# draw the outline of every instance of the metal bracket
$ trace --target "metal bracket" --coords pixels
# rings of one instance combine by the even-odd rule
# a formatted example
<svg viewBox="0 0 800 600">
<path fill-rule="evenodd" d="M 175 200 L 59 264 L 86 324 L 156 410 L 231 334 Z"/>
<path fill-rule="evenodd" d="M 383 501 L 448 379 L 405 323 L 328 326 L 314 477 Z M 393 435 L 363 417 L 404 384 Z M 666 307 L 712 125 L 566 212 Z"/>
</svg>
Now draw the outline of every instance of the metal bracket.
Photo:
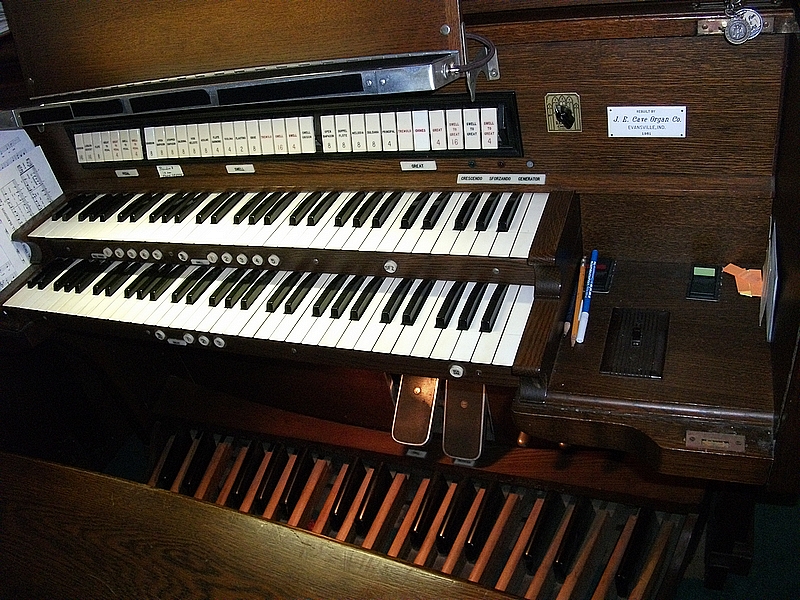
<svg viewBox="0 0 800 600">
<path fill-rule="evenodd" d="M 697 21 L 697 35 L 723 35 L 729 21 L 729 17 L 701 19 Z M 763 24 L 762 33 L 773 33 L 775 20 L 774 17 L 763 17 Z"/>
<path fill-rule="evenodd" d="M 474 60 L 463 65 L 453 68 L 454 72 L 466 74 L 466 80 L 471 99 L 474 103 L 475 98 L 478 74 L 482 73 L 486 76 L 487 80 L 492 81 L 500 78 L 499 64 L 497 58 L 496 48 L 492 42 L 486 38 L 474 34 L 466 33 L 465 38 L 479 42 L 482 46 Z"/>
</svg>

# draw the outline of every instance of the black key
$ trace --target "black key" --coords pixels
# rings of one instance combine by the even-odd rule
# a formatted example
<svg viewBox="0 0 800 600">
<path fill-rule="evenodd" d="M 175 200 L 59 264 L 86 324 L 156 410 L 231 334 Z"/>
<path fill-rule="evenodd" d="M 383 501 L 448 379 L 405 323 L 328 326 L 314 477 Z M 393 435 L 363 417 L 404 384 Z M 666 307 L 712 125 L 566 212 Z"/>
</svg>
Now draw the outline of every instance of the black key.
<svg viewBox="0 0 800 600">
<path fill-rule="evenodd" d="M 315 301 L 312 307 L 312 316 L 317 317 L 322 316 L 327 308 L 334 299 L 343 285 L 345 284 L 348 276 L 345 274 L 339 274 L 329 283 L 320 295 Z"/>
<path fill-rule="evenodd" d="M 356 210 L 366 197 L 366 193 L 362 191 L 356 193 L 347 201 L 334 218 L 334 226 L 339 227 L 344 226 Z"/>
<path fill-rule="evenodd" d="M 378 228 L 382 227 L 386 220 L 401 198 L 403 193 L 399 192 L 394 192 L 385 200 L 383 202 L 378 209 L 372 219 L 372 228 Z"/>
<path fill-rule="evenodd" d="M 487 230 L 493 215 L 499 204 L 500 198 L 500 193 L 492 193 L 486 200 L 478 216 L 476 223 L 476 231 L 483 231 Z"/>
<path fill-rule="evenodd" d="M 284 517 L 288 519 L 292 513 L 300 497 L 314 466 L 314 460 L 310 451 L 306 448 L 300 451 L 295 460 L 285 487 L 282 494 L 278 505 Z"/>
<path fill-rule="evenodd" d="M 330 208 L 340 196 L 340 192 L 328 192 L 314 208 L 312 212 L 308 215 L 307 223 L 309 226 L 313 226 L 319 223 Z"/>
<path fill-rule="evenodd" d="M 266 214 L 276 202 L 280 199 L 283 194 L 282 192 L 274 192 L 265 197 L 261 202 L 248 217 L 248 223 L 252 225 L 258 223 Z"/>
<path fill-rule="evenodd" d="M 211 216 L 210 221 L 212 224 L 216 224 L 222 221 L 223 218 L 241 201 L 245 194 L 244 192 L 238 192 L 229 196 Z"/>
<path fill-rule="evenodd" d="M 131 264 L 121 262 L 115 266 L 97 283 L 93 287 L 93 295 L 98 295 L 102 293 L 106 290 L 110 283 L 125 272 L 125 268 Z"/>
<path fill-rule="evenodd" d="M 160 265 L 156 264 L 151 264 L 141 273 L 136 277 L 132 283 L 125 287 L 124 294 L 125 298 L 130 298 L 135 296 L 139 297 L 139 292 L 151 282 L 153 278 L 157 276 L 159 271 Z"/>
<path fill-rule="evenodd" d="M 85 290 L 104 273 L 108 265 L 105 263 L 96 262 L 91 265 L 80 279 L 75 283 L 74 292 L 80 294 Z"/>
<path fill-rule="evenodd" d="M 69 259 L 61 258 L 56 258 L 43 267 L 36 275 L 27 282 L 27 288 L 33 288 L 35 287 L 41 290 L 54 281 L 64 270 L 71 262 Z"/>
<path fill-rule="evenodd" d="M 96 214 L 99 208 L 102 208 L 103 203 L 108 199 L 108 194 L 102 194 L 102 195 L 93 200 L 84 207 L 78 214 L 78 221 L 93 220 L 91 217 Z"/>
<path fill-rule="evenodd" d="M 382 309 L 380 323 L 391 323 L 396 313 L 399 309 L 413 282 L 411 279 L 404 279 L 397 286 L 387 302 Z"/>
<path fill-rule="evenodd" d="M 330 317 L 337 319 L 346 313 L 347 308 L 351 301 L 362 285 L 366 278 L 365 276 L 356 276 L 347 284 L 339 295 L 331 308 Z"/>
<path fill-rule="evenodd" d="M 122 274 L 116 279 L 109 283 L 105 290 L 105 295 L 108 297 L 113 296 L 124 284 L 128 282 L 133 275 L 143 266 L 139 263 L 127 263 L 124 273 Z"/>
<path fill-rule="evenodd" d="M 244 460 L 237 474 L 232 487 L 226 500 L 226 506 L 236 509 L 240 507 L 252 484 L 255 476 L 262 462 L 265 455 L 263 443 L 257 440 L 253 440 L 249 443 Z"/>
<path fill-rule="evenodd" d="M 415 322 L 429 295 L 434 285 L 433 280 L 423 280 L 417 287 L 413 294 L 402 315 L 401 323 L 404 325 L 414 325 Z"/>
<path fill-rule="evenodd" d="M 266 469 L 259 484 L 251 509 L 251 512 L 258 514 L 263 514 L 274 492 L 278 482 L 288 462 L 289 457 L 285 448 L 282 444 L 278 444 L 271 449 L 272 454 Z"/>
<path fill-rule="evenodd" d="M 622 597 L 628 597 L 634 584 L 641 572 L 647 555 L 647 541 L 655 521 L 655 512 L 651 509 L 646 507 L 640 509 L 630 538 L 615 576 L 615 585 L 618 595 Z"/>
<path fill-rule="evenodd" d="M 97 216 L 98 221 L 105 222 L 131 201 L 134 194 L 128 193 L 122 194 L 114 194 L 104 206 Z"/>
<path fill-rule="evenodd" d="M 162 223 L 168 222 L 172 219 L 197 197 L 198 193 L 179 193 L 172 196 L 167 204 L 160 206 L 160 219 Z"/>
<path fill-rule="evenodd" d="M 476 494 L 475 488 L 471 480 L 468 478 L 459 482 L 454 493 L 451 501 L 446 511 L 445 516 L 436 539 L 436 546 L 438 551 L 442 554 L 448 554 L 465 519 Z"/>
<path fill-rule="evenodd" d="M 239 224 L 246 221 L 248 217 L 261 203 L 267 196 L 267 192 L 262 191 L 256 194 L 241 207 L 234 216 L 233 220 L 234 224 Z"/>
<path fill-rule="evenodd" d="M 233 308 L 249 288 L 254 284 L 258 277 L 262 272 L 254 269 L 250 269 L 246 273 L 231 291 L 225 299 L 225 308 Z"/>
<path fill-rule="evenodd" d="M 195 494 L 216 449 L 216 443 L 212 434 L 208 432 L 200 432 L 195 439 L 198 441 L 197 447 L 179 487 L 179 493 L 191 496 Z"/>
<path fill-rule="evenodd" d="M 223 271 L 223 267 L 215 267 L 210 269 L 203 275 L 186 295 L 186 304 L 193 305 L 200 297 L 217 279 Z"/>
<path fill-rule="evenodd" d="M 206 203 L 196 214 L 195 222 L 198 224 L 202 224 L 207 220 L 229 199 L 232 194 L 230 191 L 225 193 L 220 193 Z"/>
<path fill-rule="evenodd" d="M 305 298 L 321 275 L 320 273 L 310 273 L 302 280 L 286 302 L 284 309 L 286 314 L 293 314 L 297 309 L 299 305 Z"/>
<path fill-rule="evenodd" d="M 84 193 L 78 195 L 61 205 L 58 210 L 55 211 L 51 217 L 52 220 L 58 220 L 67 221 L 84 209 L 97 195 L 96 193 Z"/>
<path fill-rule="evenodd" d="M 63 291 L 68 292 L 77 291 L 76 287 L 81 286 L 82 283 L 96 268 L 97 263 L 92 260 L 84 260 L 81 264 L 81 268 L 75 271 L 72 277 L 64 283 Z"/>
<path fill-rule="evenodd" d="M 268 210 L 264 216 L 264 224 L 267 225 L 273 224 L 293 201 L 294 201 L 298 194 L 298 192 L 289 192 L 280 197 Z"/>
<path fill-rule="evenodd" d="M 500 513 L 505 499 L 501 487 L 494 480 L 485 491 L 475 519 L 470 529 L 464 548 L 464 552 L 467 559 L 474 563 L 480 555 Z"/>
<path fill-rule="evenodd" d="M 234 270 L 223 280 L 211 294 L 209 297 L 209 306 L 214 307 L 221 303 L 228 294 L 244 275 L 246 271 L 240 270 Z"/>
<path fill-rule="evenodd" d="M 379 204 L 384 195 L 384 192 L 374 192 L 369 196 L 353 218 L 353 226 L 357 228 L 367 224 L 371 214 Z"/>
<path fill-rule="evenodd" d="M 435 472 L 431 478 L 426 489 L 420 506 L 411 528 L 409 536 L 412 547 L 416 549 L 420 548 L 430 529 L 436 514 L 444 499 L 448 488 L 448 484 L 440 472 Z"/>
<path fill-rule="evenodd" d="M 187 218 L 201 205 L 206 201 L 210 193 L 206 192 L 201 192 L 192 196 L 182 203 L 181 207 L 175 214 L 174 219 L 175 223 L 182 223 Z"/>
<path fill-rule="evenodd" d="M 128 216 L 131 222 L 137 222 L 142 216 L 146 214 L 155 207 L 158 203 L 163 201 L 165 194 L 160 193 L 158 194 L 152 194 L 140 203 L 133 207 Z"/>
<path fill-rule="evenodd" d="M 491 332 L 494 326 L 508 288 L 508 284 L 498 284 L 481 319 L 480 330 L 482 332 Z"/>
<path fill-rule="evenodd" d="M 62 275 L 57 278 L 53 284 L 54 291 L 60 291 L 62 290 L 67 292 L 71 291 L 74 281 L 85 269 L 88 261 L 81 260 L 68 268 Z"/>
<path fill-rule="evenodd" d="M 273 293 L 267 301 L 266 306 L 266 312 L 275 312 L 298 282 L 304 273 L 300 272 L 294 272 L 289 275 L 279 284 L 277 289 Z"/>
<path fill-rule="evenodd" d="M 106 212 L 108 207 L 118 202 L 119 198 L 119 194 L 111 194 L 109 193 L 92 203 L 86 210 L 86 215 L 84 220 L 95 221 L 101 218 Z"/>
<path fill-rule="evenodd" d="M 380 277 L 373 277 L 367 284 L 357 299 L 350 311 L 350 320 L 358 321 L 363 315 L 383 282 L 384 278 Z"/>
<path fill-rule="evenodd" d="M 508 232 L 521 202 L 521 193 L 513 193 L 509 198 L 506 203 L 498 221 L 497 232 Z"/>
<path fill-rule="evenodd" d="M 452 192 L 439 194 L 434 200 L 433 203 L 426 214 L 423 219 L 422 229 L 433 229 L 441 216 L 452 196 Z"/>
<path fill-rule="evenodd" d="M 174 193 L 164 200 L 150 212 L 148 219 L 150 223 L 154 223 L 158 221 L 163 221 L 163 217 L 178 203 L 182 202 L 186 197 L 186 193 Z"/>
<path fill-rule="evenodd" d="M 460 299 L 468 283 L 461 281 L 456 281 L 448 292 L 444 302 L 441 306 L 436 318 L 435 327 L 440 328 L 444 328 L 448 327 Z"/>
<path fill-rule="evenodd" d="M 154 289 L 160 284 L 171 269 L 171 265 L 166 264 L 162 264 L 157 267 L 153 276 L 141 287 L 136 292 L 137 299 L 143 299 L 149 297 L 153 289 Z"/>
<path fill-rule="evenodd" d="M 347 470 L 334 502 L 333 508 L 330 514 L 330 522 L 333 529 L 338 531 L 341 527 L 355 499 L 357 492 L 361 485 L 366 474 L 366 470 L 359 457 L 347 466 Z"/>
<path fill-rule="evenodd" d="M 150 202 L 156 202 L 152 199 L 157 195 L 153 193 L 144 193 L 135 200 L 123 208 L 117 215 L 117 221 L 120 222 L 125 221 L 130 219 L 132 214 L 138 209 Z"/>
<path fill-rule="evenodd" d="M 564 505 L 559 494 L 550 490 L 546 495 L 523 554 L 523 559 L 527 572 L 532 575 L 536 572 L 559 526 L 564 510 Z"/>
<path fill-rule="evenodd" d="M 252 307 L 254 303 L 274 277 L 276 273 L 275 271 L 263 271 L 254 284 L 246 291 L 241 300 L 240 306 L 242 310 L 247 310 Z"/>
<path fill-rule="evenodd" d="M 175 281 L 179 277 L 189 268 L 185 265 L 175 265 L 164 274 L 160 280 L 150 291 L 149 295 L 151 301 L 158 300 L 163 294 Z"/>
<path fill-rule="evenodd" d="M 177 476 L 193 441 L 189 430 L 185 428 L 181 428 L 175 435 L 159 474 L 156 484 L 156 488 L 169 489 Z"/>
<path fill-rule="evenodd" d="M 400 229 L 408 229 L 412 227 L 421 213 L 431 195 L 430 191 L 423 193 L 418 193 L 409 206 L 401 218 Z"/>
<path fill-rule="evenodd" d="M 171 302 L 176 303 L 182 299 L 210 269 L 210 267 L 198 267 L 190 273 L 187 276 L 184 280 L 172 294 L 171 298 Z"/>
<path fill-rule="evenodd" d="M 570 571 L 575 558 L 592 523 L 595 513 L 591 500 L 587 498 L 580 498 L 576 503 L 566 528 L 565 532 L 558 549 L 553 564 L 553 571 L 558 581 L 563 582 Z"/>
<path fill-rule="evenodd" d="M 366 536 L 376 517 L 381 505 L 391 486 L 392 480 L 392 476 L 388 467 L 385 463 L 382 463 L 374 470 L 354 523 L 357 535 Z"/>
<path fill-rule="evenodd" d="M 479 202 L 481 193 L 473 192 L 468 197 L 457 214 L 454 225 L 454 230 L 462 231 L 465 230 Z"/>
<path fill-rule="evenodd" d="M 483 281 L 475 284 L 459 317 L 458 324 L 458 330 L 468 330 L 471 325 L 486 289 L 489 285 Z"/>
<path fill-rule="evenodd" d="M 301 223 L 305 216 L 311 211 L 322 196 L 322 192 L 317 191 L 309 194 L 307 197 L 302 200 L 289 217 L 289 225 L 295 226 Z"/>
</svg>

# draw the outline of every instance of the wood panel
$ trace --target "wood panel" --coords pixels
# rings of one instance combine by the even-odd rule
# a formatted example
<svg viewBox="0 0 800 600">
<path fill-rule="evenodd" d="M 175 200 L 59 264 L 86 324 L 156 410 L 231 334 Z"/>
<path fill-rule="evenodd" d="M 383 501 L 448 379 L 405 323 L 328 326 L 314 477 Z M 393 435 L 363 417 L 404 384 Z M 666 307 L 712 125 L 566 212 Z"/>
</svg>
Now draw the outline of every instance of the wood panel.
<svg viewBox="0 0 800 600">
<path fill-rule="evenodd" d="M 389 14 L 378 1 L 293 2 L 290 10 L 281 2 L 250 2 L 242 0 L 178 2 L 162 1 L 155 2 L 111 1 L 88 4 L 49 0 L 6 2 L 6 10 L 20 49 L 20 57 L 32 96 L 44 96 L 172 77 L 282 64 L 460 48 L 460 20 L 456 1 L 396 3 Z M 449 24 L 452 34 L 442 36 L 440 27 Z"/>
<path fill-rule="evenodd" d="M 0 546 L 0 596 L 22 598 L 67 597 L 205 597 L 230 598 L 421 597 L 503 598 L 508 596 L 336 542 L 291 527 L 254 518 L 162 490 L 69 468 L 4 454 L 0 462 Z"/>
<path fill-rule="evenodd" d="M 671 474 L 690 473 L 703 478 L 760 483 L 766 482 L 772 461 L 774 402 L 771 376 L 770 349 L 758 320 L 759 300 L 737 295 L 732 277 L 724 275 L 720 302 L 685 300 L 692 265 L 626 262 L 618 265 L 610 294 L 593 294 L 591 315 L 585 342 L 572 347 L 563 339 L 546 398 L 541 402 L 519 402 L 514 405 L 521 429 L 548 439 L 619 449 L 634 453 L 659 470 Z M 664 373 L 661 379 L 604 375 L 599 372 L 611 313 L 614 306 L 669 310 L 670 316 Z M 739 434 L 746 439 L 744 452 L 687 449 L 686 430 Z"/>
</svg>

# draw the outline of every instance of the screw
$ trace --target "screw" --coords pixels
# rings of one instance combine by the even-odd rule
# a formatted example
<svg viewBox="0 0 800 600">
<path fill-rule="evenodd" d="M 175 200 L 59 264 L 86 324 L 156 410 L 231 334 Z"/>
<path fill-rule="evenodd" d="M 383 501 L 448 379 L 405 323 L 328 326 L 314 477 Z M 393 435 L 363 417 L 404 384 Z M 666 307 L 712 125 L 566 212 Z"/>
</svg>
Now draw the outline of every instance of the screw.
<svg viewBox="0 0 800 600">
<path fill-rule="evenodd" d="M 447 24 L 443 24 L 440 29 L 440 33 L 445 36 L 450 34 L 451 30 L 450 26 Z"/>
</svg>

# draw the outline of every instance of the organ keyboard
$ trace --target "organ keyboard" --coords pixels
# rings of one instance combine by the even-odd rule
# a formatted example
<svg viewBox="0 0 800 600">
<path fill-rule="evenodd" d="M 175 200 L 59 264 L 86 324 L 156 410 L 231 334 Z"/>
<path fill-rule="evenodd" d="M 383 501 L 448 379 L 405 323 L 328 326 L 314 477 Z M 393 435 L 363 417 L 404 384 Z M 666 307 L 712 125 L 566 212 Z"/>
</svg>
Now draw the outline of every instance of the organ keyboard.
<svg viewBox="0 0 800 600">
<path fill-rule="evenodd" d="M 81 365 L 70 374 L 78 397 L 96 390 L 124 405 L 140 435 L 160 418 L 173 433 L 145 488 L 21 461 L 39 490 L 53 471 L 111 494 L 121 489 L 178 508 L 187 522 L 226 523 L 303 541 L 280 555 L 291 562 L 309 546 L 387 577 L 376 590 L 404 594 L 402 579 L 433 582 L 420 595 L 568 597 L 667 598 L 673 593 L 708 517 L 707 582 L 719 586 L 728 571 L 746 570 L 747 524 L 736 507 L 751 507 L 756 491 L 796 493 L 800 426 L 797 408 L 797 258 L 800 66 L 796 16 L 788 2 L 756 3 L 766 26 L 740 45 L 726 42 L 729 12 L 722 4 L 555 0 L 504 5 L 480 0 L 418 2 L 383 19 L 384 3 L 339 0 L 324 5 L 198 1 L 179 18 L 168 3 L 97 2 L 94 9 L 5 0 L 31 99 L 0 114 L 0 127 L 24 127 L 49 160 L 66 194 L 13 234 L 31 247 L 34 266 L 0 294 L 3 332 Z M 770 246 L 763 308 L 722 279 L 715 301 L 697 302 L 685 293 L 692 275 L 730 263 L 759 268 Z M 593 288 L 586 340 L 569 344 L 581 258 L 598 248 L 607 284 Z M 270 594 L 327 595 L 308 572 L 300 586 L 277 561 Z M 125 48 L 124 27 L 143 32 L 141 47 Z M 697 75 L 695 64 L 708 73 L 742 73 L 741 82 Z M 365 595 L 355 581 L 343 583 L 335 595 Z M 632 569 L 624 547 L 644 547 Z M 721 529 L 742 537 L 723 548 Z M 468 94 L 451 84 L 467 72 Z M 223 590 L 237 590 L 235 581 L 214 581 Z M 235 571 L 250 586 L 253 573 Z"/>
</svg>

